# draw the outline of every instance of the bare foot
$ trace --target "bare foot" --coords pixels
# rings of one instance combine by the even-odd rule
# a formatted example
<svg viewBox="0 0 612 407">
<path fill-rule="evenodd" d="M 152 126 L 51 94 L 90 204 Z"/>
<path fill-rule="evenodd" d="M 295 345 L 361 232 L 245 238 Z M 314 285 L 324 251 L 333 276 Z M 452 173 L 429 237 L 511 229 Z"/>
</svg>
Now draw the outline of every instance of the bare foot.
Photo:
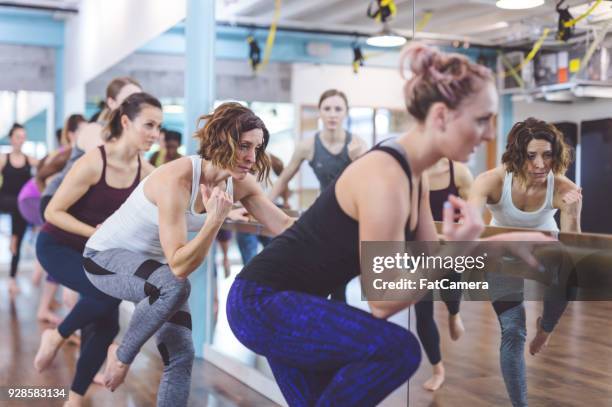
<svg viewBox="0 0 612 407">
<path fill-rule="evenodd" d="M 464 334 L 465 330 L 461 317 L 459 313 L 453 315 L 449 315 L 448 324 L 449 322 L 449 330 L 450 336 L 452 340 L 456 341 Z"/>
<path fill-rule="evenodd" d="M 38 321 L 45 323 L 48 323 L 57 326 L 61 322 L 61 318 L 50 310 L 51 309 L 39 309 L 37 313 L 37 317 Z"/>
<path fill-rule="evenodd" d="M 84 405 L 84 397 L 70 390 L 68 400 L 63 406 L 64 407 L 80 407 Z"/>
<path fill-rule="evenodd" d="M 432 375 L 423 385 L 423 389 L 430 391 L 436 391 L 441 387 L 445 380 L 445 370 L 442 360 L 436 364 L 432 366 Z"/>
<path fill-rule="evenodd" d="M 40 373 L 50 365 L 64 341 L 64 339 L 56 329 L 47 329 L 42 333 L 40 345 L 34 360 L 34 368 Z"/>
<path fill-rule="evenodd" d="M 441 387 L 445 380 L 445 375 L 443 374 L 433 374 L 423 385 L 423 389 L 430 391 L 435 391 L 439 389 Z"/>
<path fill-rule="evenodd" d="M 550 333 L 544 331 L 541 327 L 541 317 L 538 317 L 536 324 L 537 333 L 530 343 L 529 350 L 531 355 L 535 355 L 540 352 L 543 348 L 547 346 L 550 338 Z"/>
<path fill-rule="evenodd" d="M 97 373 L 94 377 L 93 379 L 93 383 L 98 385 L 103 386 L 105 385 L 104 376 L 105 375 L 101 373 Z"/>
<path fill-rule="evenodd" d="M 104 383 L 107 388 L 113 392 L 117 387 L 123 383 L 128 372 L 129 366 L 121 362 L 117 357 L 116 352 L 118 348 L 118 344 L 113 344 L 108 347 L 106 366 L 104 373 Z"/>
<path fill-rule="evenodd" d="M 9 294 L 11 298 L 15 298 L 20 292 L 20 291 L 19 287 L 15 278 L 10 278 L 9 283 L 9 288 L 8 286 L 9 292 Z"/>
</svg>

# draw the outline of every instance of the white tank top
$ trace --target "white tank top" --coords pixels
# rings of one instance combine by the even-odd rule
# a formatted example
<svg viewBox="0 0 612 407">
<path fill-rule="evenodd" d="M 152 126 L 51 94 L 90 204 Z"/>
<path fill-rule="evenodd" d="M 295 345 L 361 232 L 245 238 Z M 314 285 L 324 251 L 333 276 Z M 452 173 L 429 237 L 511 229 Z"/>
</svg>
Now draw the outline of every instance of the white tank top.
<svg viewBox="0 0 612 407">
<path fill-rule="evenodd" d="M 160 241 L 159 232 L 159 214 L 157 206 L 148 200 L 144 193 L 144 185 L 148 177 L 141 181 L 137 187 L 117 211 L 107 219 L 97 231 L 87 240 L 86 247 L 98 251 L 102 251 L 117 248 L 123 248 L 134 252 L 146 254 L 152 259 L 167 264 Z M 197 214 L 194 209 L 199 188 L 201 173 L 201 158 L 196 155 L 190 157 L 192 164 L 192 184 L 189 208 L 185 213 L 188 232 L 195 232 L 201 230 L 206 218 L 206 214 Z M 227 181 L 226 191 L 233 198 L 233 184 L 231 176 Z"/>
<path fill-rule="evenodd" d="M 554 175 L 551 170 L 547 177 L 547 187 L 545 200 L 543 205 L 536 211 L 525 212 L 515 207 L 512 200 L 512 186 L 513 174 L 509 172 L 505 174 L 502 195 L 498 203 L 487 205 L 493 216 L 491 223 L 492 226 L 529 228 L 550 231 L 560 231 L 554 217 L 557 209 L 553 208 L 554 182 Z"/>
</svg>

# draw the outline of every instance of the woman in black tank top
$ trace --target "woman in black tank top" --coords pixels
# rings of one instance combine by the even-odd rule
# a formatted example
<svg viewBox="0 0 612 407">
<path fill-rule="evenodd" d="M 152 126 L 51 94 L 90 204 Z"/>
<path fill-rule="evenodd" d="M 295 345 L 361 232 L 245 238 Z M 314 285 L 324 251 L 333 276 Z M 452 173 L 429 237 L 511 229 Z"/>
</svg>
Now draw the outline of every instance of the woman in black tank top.
<svg viewBox="0 0 612 407">
<path fill-rule="evenodd" d="M 459 196 L 463 199 L 467 200 L 472 179 L 469 169 L 463 164 L 446 159 L 442 159 L 427 171 L 431 190 L 429 196 L 432 215 L 435 221 L 443 221 L 443 206 L 450 195 Z M 426 390 L 435 391 L 445 382 L 445 370 L 441 354 L 439 333 L 434 316 L 433 292 L 429 291 L 415 306 L 415 310 L 417 326 L 417 334 L 433 370 L 432 377 L 422 385 Z M 462 290 L 456 290 L 439 290 L 440 296 L 447 308 L 449 332 L 452 340 L 458 340 L 465 331 L 459 311 Z M 461 280 L 461 273 L 451 273 L 448 277 L 450 281 L 456 282 Z M 438 187 L 445 184 L 444 188 Z"/>
<path fill-rule="evenodd" d="M 31 168 L 37 165 L 38 161 L 34 158 L 23 154 L 21 150 L 26 138 L 26 132 L 22 125 L 15 123 L 9 131 L 9 137 L 12 148 L 12 152 L 8 154 L 0 156 L 0 169 L 2 176 L 2 185 L 0 188 L 0 212 L 11 214 L 11 233 L 10 250 L 12 254 L 10 269 L 9 293 L 14 297 L 19 291 L 16 279 L 17 270 L 20 257 L 21 245 L 27 226 L 27 222 L 22 216 L 18 208 L 18 196 L 21 189 L 31 178 Z"/>
<path fill-rule="evenodd" d="M 140 158 L 142 153 L 149 150 L 158 137 L 163 116 L 161 104 L 154 96 L 140 92 L 128 96 L 111 115 L 106 131 L 107 139 L 104 145 L 85 153 L 69 170 L 45 211 L 46 221 L 37 239 L 36 248 L 37 257 L 44 268 L 58 283 L 80 293 L 78 301 L 57 328 L 43 330 L 40 347 L 34 360 L 34 367 L 40 372 L 47 368 L 67 338 L 80 328 L 82 343 L 88 344 L 81 349 L 68 399 L 71 406 L 83 406 L 83 397 L 96 374 L 104 362 L 107 350 L 119 330 L 119 301 L 96 288 L 84 274 L 82 257 L 87 239 L 99 226 L 120 207 L 143 179 L 152 172 L 153 167 Z"/>
<path fill-rule="evenodd" d="M 371 314 L 325 298 L 337 287 L 360 274 L 360 243 L 370 241 L 438 240 L 430 208 L 427 182 L 420 187 L 423 172 L 443 157 L 464 162 L 479 143 L 494 138 L 493 118 L 497 108 L 497 95 L 491 73 L 488 69 L 472 63 L 464 56 L 443 54 L 416 43 L 403 52 L 402 61 L 409 59 L 414 76 L 405 86 L 406 106 L 418 124 L 396 141 L 384 143 L 352 163 L 343 172 L 291 228 L 275 239 L 245 267 L 232 286 L 227 303 L 228 321 L 235 335 L 245 346 L 266 357 L 283 394 L 290 406 L 375 406 L 412 375 L 420 364 L 420 346 L 412 333 L 385 319 L 412 304 L 425 294 L 414 289 L 404 301 L 370 301 Z M 444 235 L 449 242 L 477 239 L 484 228 L 480 214 L 459 198 L 451 196 L 445 206 Z M 453 209 L 460 211 L 462 224 L 453 224 Z M 542 239 L 538 234 L 531 239 Z"/>
</svg>

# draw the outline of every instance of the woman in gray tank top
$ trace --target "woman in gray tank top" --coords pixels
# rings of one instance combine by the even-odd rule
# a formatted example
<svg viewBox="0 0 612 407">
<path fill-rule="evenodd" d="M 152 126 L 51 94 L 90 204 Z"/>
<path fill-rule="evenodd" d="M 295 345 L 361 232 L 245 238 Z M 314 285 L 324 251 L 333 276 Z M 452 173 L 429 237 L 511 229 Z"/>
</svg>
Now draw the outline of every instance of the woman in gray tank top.
<svg viewBox="0 0 612 407">
<path fill-rule="evenodd" d="M 335 89 L 331 89 L 324 92 L 320 97 L 318 105 L 320 117 L 323 124 L 323 130 L 316 133 L 314 137 L 301 140 L 296 146 L 293 155 L 275 183 L 269 195 L 273 201 L 287 188 L 290 181 L 298 171 L 303 161 L 308 161 L 314 172 L 320 184 L 321 192 L 337 178 L 348 165 L 367 150 L 367 145 L 363 139 L 345 130 L 342 126 L 348 112 L 348 100 L 344 93 Z M 332 294 L 331 298 L 342 301 L 346 301 L 345 286 L 341 286 Z"/>
<path fill-rule="evenodd" d="M 559 231 L 553 214 L 560 210 L 560 229 L 564 232 L 580 232 L 581 193 L 579 188 L 564 175 L 572 160 L 570 147 L 564 142 L 562 133 L 553 125 L 534 118 L 529 118 L 515 124 L 509 133 L 506 150 L 502 157 L 501 165 L 478 176 L 470 193 L 470 202 L 478 208 L 488 207 L 493 216 L 491 224 L 497 226 L 531 228 L 540 230 Z M 526 334 L 526 317 L 523 301 L 518 299 L 523 298 L 523 279 L 490 274 L 487 278 L 491 283 L 492 300 L 502 331 L 500 358 L 502 374 L 513 406 L 527 406 L 527 386 L 524 350 Z M 567 301 L 545 299 L 542 316 L 537 319 L 536 334 L 530 345 L 530 354 L 535 355 L 546 345 L 553 330 L 567 306 Z"/>
<path fill-rule="evenodd" d="M 320 117 L 323 123 L 323 130 L 316 133 L 314 137 L 302 140 L 298 143 L 291 159 L 275 183 L 269 196 L 274 201 L 287 186 L 289 182 L 296 174 L 304 160 L 308 161 L 320 183 L 321 191 L 325 189 L 350 163 L 366 151 L 367 147 L 365 141 L 359 137 L 345 130 L 342 126 L 348 112 L 348 102 L 344 93 L 334 89 L 326 90 L 321 96 L 318 105 Z"/>
</svg>

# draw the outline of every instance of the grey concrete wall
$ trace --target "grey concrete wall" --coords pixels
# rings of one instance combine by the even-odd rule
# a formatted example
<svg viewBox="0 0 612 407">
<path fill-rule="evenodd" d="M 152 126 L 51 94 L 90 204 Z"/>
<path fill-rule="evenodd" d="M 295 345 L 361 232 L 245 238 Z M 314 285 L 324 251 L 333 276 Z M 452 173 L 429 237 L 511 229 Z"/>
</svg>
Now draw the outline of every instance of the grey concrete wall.
<svg viewBox="0 0 612 407">
<path fill-rule="evenodd" d="M 160 98 L 183 98 L 184 92 L 184 78 L 185 60 L 184 56 L 138 53 L 131 55 L 87 84 L 87 100 L 94 100 L 104 96 L 106 85 L 116 76 L 131 76 L 138 80 L 146 91 Z M 254 76 L 247 61 L 219 60 L 216 64 L 217 77 L 216 86 L 217 99 L 233 99 L 249 101 L 290 102 L 291 72 L 291 64 L 271 63 L 263 71 Z"/>
<path fill-rule="evenodd" d="M 0 90 L 15 91 L 19 90 L 53 92 L 55 85 L 55 50 L 51 48 L 41 47 L 0 44 Z"/>
</svg>

